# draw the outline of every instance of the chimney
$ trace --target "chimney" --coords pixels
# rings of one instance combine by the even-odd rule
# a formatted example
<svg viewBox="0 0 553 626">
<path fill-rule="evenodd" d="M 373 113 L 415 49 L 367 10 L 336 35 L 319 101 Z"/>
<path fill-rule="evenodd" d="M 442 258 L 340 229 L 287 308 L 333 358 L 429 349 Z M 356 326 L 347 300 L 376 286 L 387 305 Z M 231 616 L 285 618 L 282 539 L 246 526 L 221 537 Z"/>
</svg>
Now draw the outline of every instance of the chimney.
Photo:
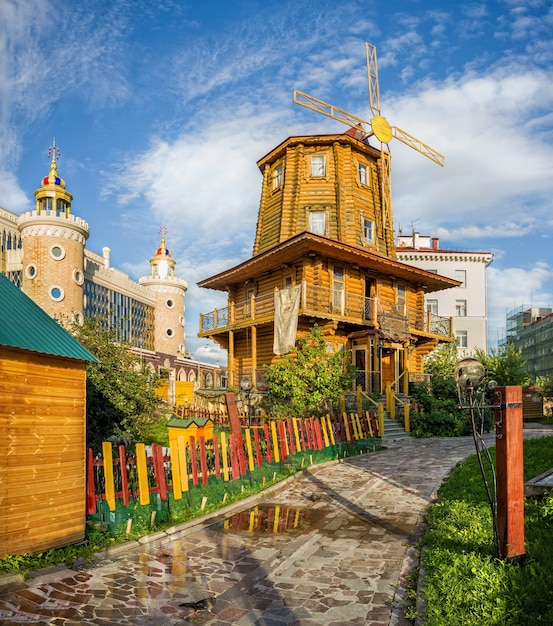
<svg viewBox="0 0 553 626">
<path fill-rule="evenodd" d="M 432 243 L 432 250 L 438 250 L 439 248 L 439 238 L 434 237 L 431 241 Z"/>
</svg>

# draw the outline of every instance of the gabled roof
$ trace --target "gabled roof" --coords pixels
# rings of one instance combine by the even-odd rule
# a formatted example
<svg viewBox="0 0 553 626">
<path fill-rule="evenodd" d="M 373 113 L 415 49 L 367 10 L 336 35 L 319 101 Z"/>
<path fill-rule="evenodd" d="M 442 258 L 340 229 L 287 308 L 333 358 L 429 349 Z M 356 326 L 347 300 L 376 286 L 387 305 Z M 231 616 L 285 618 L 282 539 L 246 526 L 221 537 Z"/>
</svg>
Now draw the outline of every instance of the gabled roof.
<svg viewBox="0 0 553 626">
<path fill-rule="evenodd" d="M 39 353 L 86 361 L 97 362 L 96 358 L 69 333 L 19 289 L 9 281 L 5 275 L 0 274 L 0 347 L 9 347 L 32 351 Z"/>
<path fill-rule="evenodd" d="M 316 254 L 336 260 L 345 264 L 356 265 L 360 268 L 424 286 L 426 293 L 459 286 L 461 282 L 395 260 L 379 254 L 326 237 L 308 232 L 302 232 L 265 250 L 259 254 L 232 268 L 199 282 L 197 286 L 225 291 L 229 285 L 241 283 L 249 279 L 253 279 L 268 271 L 277 269 L 284 264 L 296 262 L 309 254 Z"/>
</svg>

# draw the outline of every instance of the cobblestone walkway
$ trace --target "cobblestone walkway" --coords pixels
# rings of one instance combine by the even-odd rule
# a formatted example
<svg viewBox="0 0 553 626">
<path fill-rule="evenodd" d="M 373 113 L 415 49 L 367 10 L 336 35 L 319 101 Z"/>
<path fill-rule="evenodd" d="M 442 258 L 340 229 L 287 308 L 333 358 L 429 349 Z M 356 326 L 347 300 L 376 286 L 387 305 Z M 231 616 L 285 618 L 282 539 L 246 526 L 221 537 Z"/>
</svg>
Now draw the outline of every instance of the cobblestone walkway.
<svg viewBox="0 0 553 626">
<path fill-rule="evenodd" d="M 336 626 L 341 625 L 402 626 L 400 607 L 402 581 L 409 567 L 409 542 L 436 489 L 454 465 L 474 451 L 472 438 L 435 439 L 420 440 L 410 439 L 390 444 L 386 450 L 311 469 L 264 495 L 209 519 L 128 544 L 100 557 L 93 566 L 78 570 L 64 568 L 53 571 L 44 571 L 24 582 L 18 580 L 10 586 L 0 578 L 5 593 L 0 592 L 0 624 L 72 625 L 179 625 Z M 525 438 L 553 434 L 551 427 L 525 429 Z"/>
</svg>

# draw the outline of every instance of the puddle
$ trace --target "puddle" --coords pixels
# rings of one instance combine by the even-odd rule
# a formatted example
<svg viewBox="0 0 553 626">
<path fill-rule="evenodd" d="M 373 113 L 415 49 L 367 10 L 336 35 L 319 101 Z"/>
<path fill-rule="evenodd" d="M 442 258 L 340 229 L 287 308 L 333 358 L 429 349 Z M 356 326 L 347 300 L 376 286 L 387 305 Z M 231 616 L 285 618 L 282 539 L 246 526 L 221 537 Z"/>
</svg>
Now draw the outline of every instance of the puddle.
<svg viewBox="0 0 553 626">
<path fill-rule="evenodd" d="M 276 505 L 264 504 L 232 515 L 217 523 L 216 527 L 224 531 L 231 532 L 253 534 L 269 534 L 298 533 L 305 532 L 324 516 L 324 511 L 311 509 Z"/>
</svg>

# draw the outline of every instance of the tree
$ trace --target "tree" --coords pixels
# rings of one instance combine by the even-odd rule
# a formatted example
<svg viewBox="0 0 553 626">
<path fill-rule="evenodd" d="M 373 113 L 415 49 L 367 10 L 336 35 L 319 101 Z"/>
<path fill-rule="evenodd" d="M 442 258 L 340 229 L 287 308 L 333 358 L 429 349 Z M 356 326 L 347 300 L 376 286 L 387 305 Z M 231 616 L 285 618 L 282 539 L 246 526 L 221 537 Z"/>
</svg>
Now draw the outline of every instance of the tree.
<svg viewBox="0 0 553 626">
<path fill-rule="evenodd" d="M 453 342 L 442 344 L 424 358 L 424 372 L 432 375 L 449 376 L 453 376 L 459 359 L 457 348 L 458 348 L 457 342 Z"/>
<path fill-rule="evenodd" d="M 96 451 L 100 449 L 102 441 L 114 436 L 130 442 L 142 440 L 148 426 L 161 417 L 162 399 L 154 392 L 159 383 L 159 377 L 145 366 L 131 351 L 129 343 L 116 343 L 116 332 L 108 328 L 106 323 L 98 319 L 86 319 L 83 325 L 74 324 L 70 329 L 75 336 L 100 362 L 87 364 L 87 400 L 86 404 L 87 424 L 87 445 Z"/>
<path fill-rule="evenodd" d="M 525 371 L 525 366 L 526 362 L 522 359 L 522 350 L 516 350 L 513 344 L 509 342 L 501 345 L 497 349 L 492 348 L 488 354 L 482 349 L 476 349 L 475 356 L 484 366 L 487 372 L 487 380 L 494 380 L 499 386 L 505 386 L 528 385 L 531 381 L 531 375 Z"/>
<path fill-rule="evenodd" d="M 266 368 L 265 374 L 268 387 L 268 401 L 275 416 L 285 416 L 307 417 L 313 415 L 320 415 L 330 410 L 332 405 L 346 390 L 350 390 L 356 369 L 350 364 L 346 364 L 350 354 L 346 352 L 328 352 L 327 344 L 321 329 L 318 325 L 314 325 L 309 333 L 303 335 L 296 341 L 296 354 L 286 355 L 277 363 Z"/>
</svg>

